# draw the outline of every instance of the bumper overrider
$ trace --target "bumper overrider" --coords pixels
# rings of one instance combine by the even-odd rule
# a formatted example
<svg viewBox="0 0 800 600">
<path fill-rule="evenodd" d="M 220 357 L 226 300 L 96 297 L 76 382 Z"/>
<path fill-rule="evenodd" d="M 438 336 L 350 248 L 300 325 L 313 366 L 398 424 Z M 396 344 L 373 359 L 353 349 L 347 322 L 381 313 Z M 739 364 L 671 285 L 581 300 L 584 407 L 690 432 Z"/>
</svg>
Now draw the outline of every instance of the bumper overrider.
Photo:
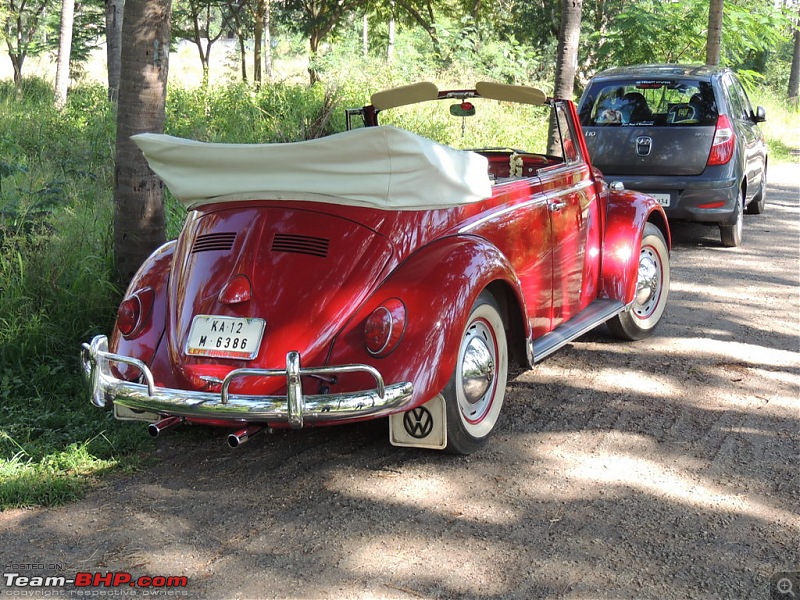
<svg viewBox="0 0 800 600">
<path fill-rule="evenodd" d="M 400 409 L 411 400 L 413 383 L 403 382 L 386 386 L 379 371 L 370 365 L 356 364 L 323 367 L 301 368 L 299 352 L 288 352 L 285 369 L 242 368 L 233 370 L 222 380 L 220 392 L 194 391 L 157 387 L 148 366 L 138 359 L 108 352 L 108 337 L 100 335 L 82 345 L 81 359 L 84 375 L 91 386 L 91 402 L 100 408 L 112 403 L 134 410 L 182 417 L 227 420 L 234 422 L 288 423 L 290 427 L 298 429 L 309 423 L 334 422 L 357 418 L 385 416 Z M 375 379 L 376 389 L 336 394 L 303 395 L 301 377 L 310 376 L 328 378 L 340 373 L 367 372 Z M 264 396 L 231 394 L 228 389 L 234 379 L 246 377 L 279 377 L 286 378 L 287 392 L 286 396 Z M 140 369 L 142 383 L 121 380 L 112 374 L 109 366 L 111 362 L 123 363 Z"/>
</svg>

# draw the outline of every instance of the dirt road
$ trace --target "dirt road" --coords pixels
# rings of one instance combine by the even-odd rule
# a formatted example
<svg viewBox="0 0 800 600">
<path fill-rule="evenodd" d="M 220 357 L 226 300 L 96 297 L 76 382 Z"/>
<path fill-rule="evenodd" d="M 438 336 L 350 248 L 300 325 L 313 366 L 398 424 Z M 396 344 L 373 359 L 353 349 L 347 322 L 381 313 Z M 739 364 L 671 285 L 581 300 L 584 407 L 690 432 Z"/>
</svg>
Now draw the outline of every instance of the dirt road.
<svg viewBox="0 0 800 600">
<path fill-rule="evenodd" d="M 799 166 L 773 167 L 766 214 L 746 218 L 744 247 L 722 249 L 716 228 L 675 226 L 669 311 L 654 338 L 633 344 L 612 343 L 597 332 L 580 339 L 528 372 L 515 373 L 497 433 L 484 450 L 468 458 L 389 447 L 384 427 L 373 424 L 262 436 L 233 451 L 225 445 L 223 435 L 205 430 L 167 435 L 155 441 L 157 463 L 136 475 L 117 475 L 83 501 L 63 508 L 9 511 L 0 515 L 3 572 L 34 576 L 73 576 L 77 572 L 129 572 L 134 576 L 187 576 L 186 588 L 46 588 L 47 596 L 235 598 L 570 598 L 768 598 L 782 571 L 800 571 L 800 219 Z M 0 597 L 35 597 L 33 587 L 9 587 L 4 576 Z M 787 575 L 798 594 L 800 574 Z"/>
</svg>

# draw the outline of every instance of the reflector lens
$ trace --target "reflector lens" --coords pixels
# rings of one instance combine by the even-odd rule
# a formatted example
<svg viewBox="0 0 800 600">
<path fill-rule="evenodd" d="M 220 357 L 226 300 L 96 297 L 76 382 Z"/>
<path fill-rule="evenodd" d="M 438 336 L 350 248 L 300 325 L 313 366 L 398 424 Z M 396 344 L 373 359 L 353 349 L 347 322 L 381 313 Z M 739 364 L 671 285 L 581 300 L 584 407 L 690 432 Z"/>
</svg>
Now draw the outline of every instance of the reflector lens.
<svg viewBox="0 0 800 600">
<path fill-rule="evenodd" d="M 406 318 L 405 305 L 396 297 L 383 302 L 367 319 L 365 323 L 364 333 L 367 350 L 374 356 L 384 356 L 390 353 L 398 344 L 403 334 Z"/>
</svg>

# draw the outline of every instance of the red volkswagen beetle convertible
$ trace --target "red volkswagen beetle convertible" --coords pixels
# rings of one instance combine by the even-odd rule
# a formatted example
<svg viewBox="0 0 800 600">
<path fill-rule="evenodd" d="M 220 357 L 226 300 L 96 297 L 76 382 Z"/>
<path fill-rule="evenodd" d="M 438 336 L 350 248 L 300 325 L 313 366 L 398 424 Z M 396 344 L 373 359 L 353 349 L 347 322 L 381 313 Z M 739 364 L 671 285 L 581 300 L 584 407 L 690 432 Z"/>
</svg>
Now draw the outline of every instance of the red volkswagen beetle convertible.
<svg viewBox="0 0 800 600">
<path fill-rule="evenodd" d="M 111 337 L 99 336 L 83 346 L 82 360 L 95 406 L 113 406 L 117 418 L 149 421 L 152 435 L 184 422 L 232 428 L 227 441 L 234 447 L 264 428 L 300 428 L 388 417 L 390 443 L 470 454 L 483 444 L 496 426 L 503 404 L 510 360 L 528 367 L 603 322 L 614 335 L 631 341 L 649 335 L 662 317 L 668 293 L 670 240 L 667 220 L 656 200 L 609 183 L 592 167 L 572 102 L 548 97 L 533 88 L 483 82 L 471 89 L 440 91 L 429 82 L 374 93 L 368 106 L 348 111 L 348 131 L 311 141 L 255 145 L 204 143 L 148 133 L 135 138 L 151 166 L 189 211 L 181 235 L 158 249 L 139 270 L 125 295 Z"/>
</svg>

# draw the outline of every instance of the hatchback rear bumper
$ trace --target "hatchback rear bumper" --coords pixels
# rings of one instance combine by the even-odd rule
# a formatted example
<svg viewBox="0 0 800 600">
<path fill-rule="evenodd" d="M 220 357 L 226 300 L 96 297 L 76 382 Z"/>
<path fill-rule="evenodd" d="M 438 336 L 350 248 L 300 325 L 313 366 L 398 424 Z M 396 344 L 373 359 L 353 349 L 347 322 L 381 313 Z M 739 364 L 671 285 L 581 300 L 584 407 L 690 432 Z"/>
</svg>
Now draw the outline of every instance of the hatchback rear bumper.
<svg viewBox="0 0 800 600">
<path fill-rule="evenodd" d="M 81 357 L 84 374 L 91 387 L 91 402 L 100 408 L 112 403 L 137 411 L 200 419 L 229 420 L 233 423 L 286 423 L 293 428 L 301 428 L 306 423 L 335 422 L 367 417 L 374 418 L 387 415 L 402 409 L 412 399 L 413 385 L 408 381 L 385 386 L 381 374 L 369 365 L 346 365 L 301 369 L 299 353 L 288 352 L 286 370 L 234 369 L 222 380 L 220 392 L 206 392 L 155 387 L 152 374 L 146 365 L 139 360 L 109 352 L 107 337 L 97 335 L 89 344 L 83 344 Z M 336 394 L 303 395 L 302 376 L 328 376 L 346 372 L 366 372 L 374 377 L 376 384 L 375 389 Z M 234 379 L 245 377 L 277 377 L 285 377 L 287 384 L 287 396 L 261 396 L 229 394 L 229 387 Z M 112 361 L 132 365 L 141 371 L 144 383 L 125 381 L 114 376 L 110 368 Z"/>
<path fill-rule="evenodd" d="M 625 188 L 651 194 L 660 194 L 669 193 L 671 197 L 670 205 L 663 207 L 669 219 L 720 224 L 729 224 L 734 222 L 737 214 L 736 203 L 739 193 L 738 180 L 734 177 L 710 180 L 703 176 L 682 178 L 657 176 L 649 177 L 607 176 L 608 181 L 621 181 Z"/>
</svg>

